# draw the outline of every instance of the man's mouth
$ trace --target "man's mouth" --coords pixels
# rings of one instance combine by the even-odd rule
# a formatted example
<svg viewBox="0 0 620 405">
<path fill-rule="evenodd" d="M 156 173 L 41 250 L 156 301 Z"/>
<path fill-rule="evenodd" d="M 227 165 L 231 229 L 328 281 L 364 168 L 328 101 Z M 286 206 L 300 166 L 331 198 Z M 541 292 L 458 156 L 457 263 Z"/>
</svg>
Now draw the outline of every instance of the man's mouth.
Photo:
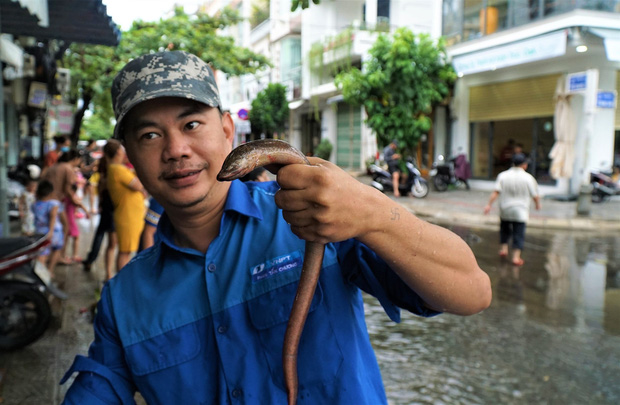
<svg viewBox="0 0 620 405">
<path fill-rule="evenodd" d="M 197 170 L 188 171 L 186 170 L 182 171 L 178 171 L 164 174 L 163 177 L 166 180 L 173 180 L 180 179 L 192 176 L 197 174 L 201 172 L 201 168 Z"/>
</svg>

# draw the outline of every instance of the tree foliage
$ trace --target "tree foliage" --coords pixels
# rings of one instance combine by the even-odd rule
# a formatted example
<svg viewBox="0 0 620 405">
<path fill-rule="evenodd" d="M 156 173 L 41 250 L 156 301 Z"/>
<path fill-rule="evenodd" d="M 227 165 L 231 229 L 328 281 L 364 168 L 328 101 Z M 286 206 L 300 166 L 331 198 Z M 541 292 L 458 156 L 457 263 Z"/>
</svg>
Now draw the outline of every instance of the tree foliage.
<svg viewBox="0 0 620 405">
<path fill-rule="evenodd" d="M 72 136 L 73 143 L 77 141 L 85 111 L 90 108 L 93 114 L 87 120 L 94 120 L 93 125 L 87 128 L 96 128 L 98 132 L 108 132 L 106 138 L 112 134 L 113 123 L 113 114 L 110 96 L 111 84 L 116 73 L 130 60 L 143 54 L 167 50 L 183 50 L 194 54 L 209 63 L 217 71 L 234 76 L 255 72 L 270 65 L 268 59 L 243 47 L 236 46 L 233 38 L 219 35 L 218 30 L 241 22 L 242 18 L 234 10 L 225 9 L 215 16 L 210 16 L 204 13 L 187 15 L 182 7 L 176 7 L 172 17 L 154 22 L 135 21 L 128 31 L 124 31 L 119 46 L 111 47 L 96 45 L 72 44 L 65 54 L 61 64 L 71 70 L 71 101 L 81 108 L 76 108 L 74 131 Z M 88 133 L 88 137 L 101 137 L 101 135 Z"/>
<path fill-rule="evenodd" d="M 297 8 L 301 7 L 301 9 L 304 9 L 309 8 L 310 2 L 310 0 L 292 0 L 291 5 L 291 11 L 295 11 Z M 312 4 L 313 3 L 317 5 L 320 4 L 320 0 L 312 0 Z"/>
<path fill-rule="evenodd" d="M 251 122 L 252 132 L 257 135 L 264 134 L 270 139 L 275 132 L 283 132 L 286 123 L 289 117 L 289 111 L 288 102 L 286 98 L 286 86 L 279 83 L 270 83 L 267 87 L 257 94 L 257 97 L 252 101 L 249 116 Z"/>
<path fill-rule="evenodd" d="M 408 28 L 399 28 L 392 36 L 380 35 L 370 51 L 370 59 L 365 64 L 363 70 L 353 68 L 337 75 L 336 83 L 343 93 L 344 100 L 348 103 L 364 106 L 368 116 L 366 123 L 377 133 L 380 145 L 387 145 L 392 139 L 396 139 L 410 151 L 416 147 L 422 135 L 429 132 L 432 122 L 430 116 L 435 106 L 446 100 L 457 77 L 453 67 L 446 63 L 445 45 L 442 39 L 435 41 L 427 34 L 414 35 Z"/>
</svg>

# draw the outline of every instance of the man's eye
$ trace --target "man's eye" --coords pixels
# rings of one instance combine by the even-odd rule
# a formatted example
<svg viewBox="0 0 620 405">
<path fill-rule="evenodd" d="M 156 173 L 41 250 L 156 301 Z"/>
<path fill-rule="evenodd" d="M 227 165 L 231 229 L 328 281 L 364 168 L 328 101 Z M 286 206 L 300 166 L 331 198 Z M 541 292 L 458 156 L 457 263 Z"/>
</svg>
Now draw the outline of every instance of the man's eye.
<svg viewBox="0 0 620 405">
<path fill-rule="evenodd" d="M 141 135 L 140 138 L 142 140 L 148 140 L 156 138 L 158 135 L 157 133 L 153 132 L 149 132 Z"/>
<path fill-rule="evenodd" d="M 199 123 L 198 121 L 191 121 L 186 124 L 186 128 L 192 130 L 198 127 Z"/>
</svg>

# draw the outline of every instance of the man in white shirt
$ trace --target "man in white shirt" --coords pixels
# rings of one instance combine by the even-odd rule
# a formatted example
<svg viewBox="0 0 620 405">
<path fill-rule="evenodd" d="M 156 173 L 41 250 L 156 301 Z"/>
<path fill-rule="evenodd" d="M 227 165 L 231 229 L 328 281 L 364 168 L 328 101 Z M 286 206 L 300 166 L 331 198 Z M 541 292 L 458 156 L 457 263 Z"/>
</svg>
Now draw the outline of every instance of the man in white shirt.
<svg viewBox="0 0 620 405">
<path fill-rule="evenodd" d="M 513 167 L 499 174 L 496 181 L 494 190 L 491 195 L 488 203 L 484 209 L 484 213 L 488 214 L 494 201 L 499 197 L 500 219 L 500 241 L 501 247 L 499 253 L 501 257 L 508 257 L 508 242 L 512 237 L 512 263 L 520 267 L 524 262 L 521 257 L 524 241 L 526 224 L 529 218 L 530 198 L 534 201 L 536 210 L 540 210 L 541 206 L 540 197 L 538 191 L 538 185 L 534 177 L 526 171 L 529 161 L 523 153 L 516 153 L 512 159 Z"/>
</svg>

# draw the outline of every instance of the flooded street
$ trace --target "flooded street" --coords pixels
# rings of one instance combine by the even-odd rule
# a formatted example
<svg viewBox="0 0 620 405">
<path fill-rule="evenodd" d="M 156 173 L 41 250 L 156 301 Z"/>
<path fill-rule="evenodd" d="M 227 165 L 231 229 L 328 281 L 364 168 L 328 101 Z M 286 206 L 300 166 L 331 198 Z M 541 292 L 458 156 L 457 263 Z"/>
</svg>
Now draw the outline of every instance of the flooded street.
<svg viewBox="0 0 620 405">
<path fill-rule="evenodd" d="M 494 295 L 491 307 L 479 315 L 468 317 L 446 315 L 424 320 L 403 311 L 401 324 L 392 324 L 373 298 L 366 299 L 368 314 L 367 321 L 391 404 L 620 404 L 620 286 L 620 238 L 563 232 L 547 234 L 528 229 L 524 253 L 525 265 L 519 269 L 498 257 L 497 231 L 460 228 L 454 228 L 472 247 L 480 265 L 491 277 Z"/>
<path fill-rule="evenodd" d="M 527 231 L 524 255 L 525 265 L 519 269 L 498 258 L 497 230 L 452 228 L 472 246 L 480 265 L 491 277 L 494 295 L 491 307 L 482 313 L 471 317 L 444 315 L 426 319 L 403 312 L 401 324 L 392 323 L 374 298 L 366 297 L 367 323 L 381 369 L 390 404 L 620 404 L 620 237 L 565 232 L 541 233 L 533 229 Z M 60 404 L 67 386 L 59 386 L 58 382 L 77 353 L 85 354 L 92 337 L 92 327 L 87 309 L 95 300 L 95 290 L 103 276 L 101 254 L 97 272 L 86 273 L 77 265 L 60 267 L 61 284 L 72 297 L 60 308 L 56 307 L 54 322 L 42 339 L 19 351 L 0 354 L 0 401 L 3 405 Z M 83 239 L 83 255 L 90 236 Z"/>
</svg>

